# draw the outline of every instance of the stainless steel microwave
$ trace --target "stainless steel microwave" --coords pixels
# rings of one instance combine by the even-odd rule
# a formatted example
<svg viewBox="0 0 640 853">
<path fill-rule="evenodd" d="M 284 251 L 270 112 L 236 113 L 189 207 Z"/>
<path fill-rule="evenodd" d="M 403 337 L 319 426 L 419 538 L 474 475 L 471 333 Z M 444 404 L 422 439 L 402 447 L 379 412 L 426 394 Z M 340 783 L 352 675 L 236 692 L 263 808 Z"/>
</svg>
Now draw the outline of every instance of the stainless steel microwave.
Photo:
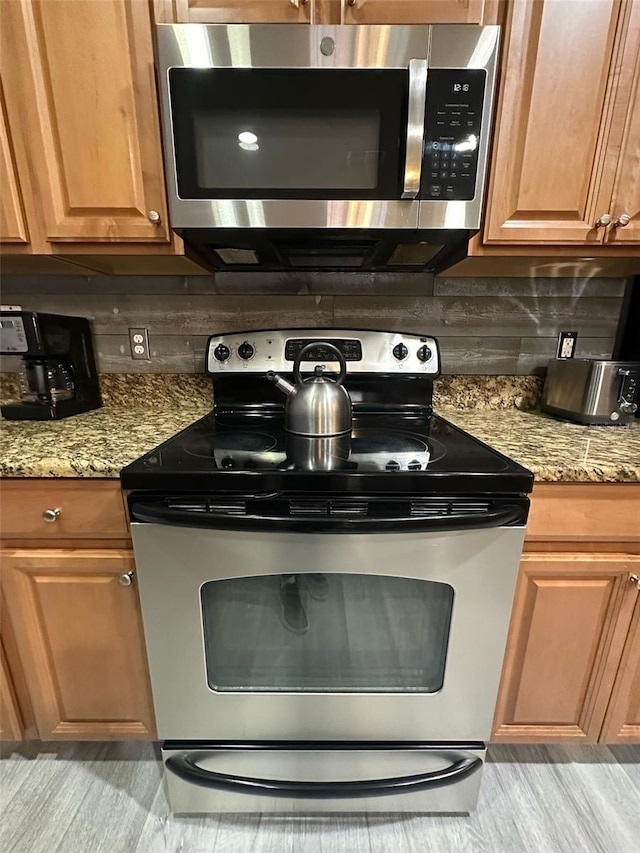
<svg viewBox="0 0 640 853">
<path fill-rule="evenodd" d="M 468 239 L 480 226 L 494 92 L 500 27 L 459 25 L 405 26 L 205 25 L 157 25 L 157 61 L 171 225 L 213 268 L 291 268 L 440 269 L 465 255 Z"/>
</svg>

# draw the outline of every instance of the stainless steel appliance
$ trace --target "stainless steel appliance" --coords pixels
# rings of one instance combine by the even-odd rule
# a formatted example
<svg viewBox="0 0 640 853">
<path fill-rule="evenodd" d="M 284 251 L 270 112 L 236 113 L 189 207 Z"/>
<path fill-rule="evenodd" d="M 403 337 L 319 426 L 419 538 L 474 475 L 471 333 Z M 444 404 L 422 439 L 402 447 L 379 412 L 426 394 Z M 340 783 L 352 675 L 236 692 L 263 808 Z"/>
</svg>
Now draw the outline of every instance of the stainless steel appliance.
<svg viewBox="0 0 640 853">
<path fill-rule="evenodd" d="M 87 318 L 25 311 L 1 311 L 0 316 L 0 355 L 21 355 L 22 361 L 20 374 L 21 400 L 1 406 L 2 417 L 14 420 L 56 420 L 102 406 L 89 322 Z"/>
<path fill-rule="evenodd" d="M 157 25 L 157 64 L 171 225 L 215 269 L 442 269 L 465 256 L 468 239 L 480 226 L 495 82 L 500 27 L 443 25 L 429 26 Z"/>
<path fill-rule="evenodd" d="M 348 458 L 351 444 L 352 412 L 351 400 L 343 385 L 347 370 L 346 360 L 340 349 L 330 342 L 311 342 L 298 351 L 294 359 L 293 370 L 295 385 L 272 371 L 267 372 L 266 377 L 287 396 L 284 417 L 284 424 L 288 457 L 293 465 L 304 470 L 330 470 L 341 467 Z M 316 365 L 312 376 L 303 381 L 300 368 L 303 358 L 313 352 L 315 358 L 337 358 L 340 365 L 340 373 L 335 382 L 324 375 L 325 366 L 321 364 Z"/>
<path fill-rule="evenodd" d="M 604 425 L 620 425 L 632 423 L 638 409 L 640 376 L 640 362 L 580 359 L 555 359 L 549 363 L 542 399 L 542 410 L 555 416 L 583 424 Z"/>
<path fill-rule="evenodd" d="M 474 808 L 495 702 L 533 478 L 531 473 L 432 413 L 432 381 L 441 368 L 437 341 L 431 337 L 390 332 L 298 329 L 217 335 L 209 340 L 207 362 L 214 386 L 215 411 L 121 471 L 128 499 L 159 737 L 163 738 L 168 796 L 173 811 L 377 811 L 464 812 Z M 282 395 L 265 377 L 270 369 L 291 376 L 293 361 L 302 352 L 302 369 L 312 371 L 319 361 L 337 372 L 327 342 L 338 348 L 348 366 L 344 383 L 354 405 L 351 452 L 338 469 L 309 471 L 293 464 L 287 453 Z"/>
</svg>

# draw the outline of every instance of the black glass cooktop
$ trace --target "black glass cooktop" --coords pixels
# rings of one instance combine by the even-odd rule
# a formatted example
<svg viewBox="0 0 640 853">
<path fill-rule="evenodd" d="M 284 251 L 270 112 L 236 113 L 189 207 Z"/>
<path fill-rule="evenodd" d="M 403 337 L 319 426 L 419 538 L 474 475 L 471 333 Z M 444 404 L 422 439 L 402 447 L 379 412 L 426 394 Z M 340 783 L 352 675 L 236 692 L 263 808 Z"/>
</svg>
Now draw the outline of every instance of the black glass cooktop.
<svg viewBox="0 0 640 853">
<path fill-rule="evenodd" d="M 524 468 L 436 415 L 424 416 L 372 414 L 355 416 L 351 442 L 339 450 L 331 471 L 302 471 L 287 451 L 287 441 L 281 418 L 269 416 L 263 418 L 231 417 L 217 424 L 211 413 L 123 469 L 121 473 L 122 488 L 159 491 L 227 490 L 232 491 L 298 489 L 324 489 L 352 493 L 370 490 L 385 492 L 403 491 L 464 493 L 475 492 L 526 493 L 532 489 L 533 475 Z"/>
</svg>

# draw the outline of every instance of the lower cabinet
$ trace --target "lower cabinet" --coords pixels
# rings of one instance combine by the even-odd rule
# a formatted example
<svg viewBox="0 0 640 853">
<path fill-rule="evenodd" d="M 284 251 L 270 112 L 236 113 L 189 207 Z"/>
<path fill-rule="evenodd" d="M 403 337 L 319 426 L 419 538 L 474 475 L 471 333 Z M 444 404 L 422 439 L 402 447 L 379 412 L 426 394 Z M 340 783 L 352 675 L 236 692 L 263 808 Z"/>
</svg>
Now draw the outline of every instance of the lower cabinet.
<svg viewBox="0 0 640 853">
<path fill-rule="evenodd" d="M 23 730 L 21 717 L 12 683 L 11 677 L 3 648 L 0 643 L 0 741 L 11 741 L 22 740 Z"/>
<path fill-rule="evenodd" d="M 511 742 L 544 742 L 573 740 L 587 742 L 640 739 L 640 593 L 633 578 L 640 573 L 640 556 L 624 554 L 562 553 L 525 553 L 516 593 L 494 725 L 493 740 Z"/>
<path fill-rule="evenodd" d="M 640 743 L 640 595 L 635 607 L 631 626 L 627 639 L 605 719 L 601 739 L 605 743 L 628 742 Z"/>
<path fill-rule="evenodd" d="M 153 739 L 155 729 L 132 551 L 117 549 L 66 549 L 27 548 L 4 550 L 2 556 L 2 585 L 26 683 L 30 694 L 38 735 L 42 739 Z"/>
</svg>

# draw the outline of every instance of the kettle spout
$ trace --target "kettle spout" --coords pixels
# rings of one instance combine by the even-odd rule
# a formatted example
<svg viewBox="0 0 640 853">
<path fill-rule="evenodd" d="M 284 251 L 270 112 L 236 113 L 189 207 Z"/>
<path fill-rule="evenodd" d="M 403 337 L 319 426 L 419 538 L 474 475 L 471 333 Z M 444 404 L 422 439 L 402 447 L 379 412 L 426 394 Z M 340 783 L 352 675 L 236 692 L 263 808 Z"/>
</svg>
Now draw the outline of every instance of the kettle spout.
<svg viewBox="0 0 640 853">
<path fill-rule="evenodd" d="M 283 378 L 272 371 L 267 371 L 266 378 L 276 386 L 280 390 L 288 396 L 293 392 L 295 386 Z"/>
</svg>

